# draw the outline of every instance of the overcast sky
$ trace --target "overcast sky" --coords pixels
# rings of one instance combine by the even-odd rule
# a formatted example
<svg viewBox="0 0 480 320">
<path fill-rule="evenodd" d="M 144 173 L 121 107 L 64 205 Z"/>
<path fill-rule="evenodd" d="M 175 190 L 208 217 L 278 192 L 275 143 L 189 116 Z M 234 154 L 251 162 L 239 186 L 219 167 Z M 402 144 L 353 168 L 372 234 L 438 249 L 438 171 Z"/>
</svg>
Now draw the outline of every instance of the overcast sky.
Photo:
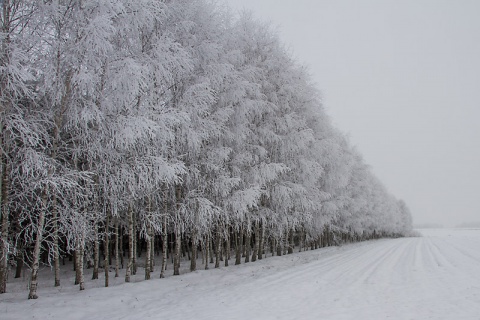
<svg viewBox="0 0 480 320">
<path fill-rule="evenodd" d="M 299 62 L 308 66 L 323 96 L 325 108 L 336 126 L 349 134 L 351 142 L 361 151 L 366 161 L 392 194 L 405 200 L 412 212 L 415 224 L 436 223 L 451 227 L 463 222 L 480 221 L 480 0 L 225 0 L 233 10 L 249 9 L 261 20 L 269 21 L 278 28 L 280 36 Z"/>
</svg>

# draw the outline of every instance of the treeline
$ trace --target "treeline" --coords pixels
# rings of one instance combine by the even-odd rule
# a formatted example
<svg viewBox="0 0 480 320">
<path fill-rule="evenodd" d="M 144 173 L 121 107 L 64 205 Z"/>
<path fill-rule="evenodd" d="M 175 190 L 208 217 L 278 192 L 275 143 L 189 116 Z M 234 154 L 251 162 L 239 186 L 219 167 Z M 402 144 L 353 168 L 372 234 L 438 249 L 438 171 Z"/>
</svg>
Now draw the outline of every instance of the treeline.
<svg viewBox="0 0 480 320">
<path fill-rule="evenodd" d="M 127 250 L 125 282 L 136 269 L 137 249 L 145 252 L 145 279 L 150 278 L 154 252 L 166 252 L 172 242 L 174 274 L 179 274 L 182 250 L 190 254 L 191 270 L 195 270 L 197 250 L 219 261 L 233 253 L 238 264 L 242 256 L 251 261 L 261 258 L 267 250 L 281 254 L 292 251 L 294 245 L 315 248 L 336 243 L 407 234 L 411 229 L 411 216 L 404 203 L 394 198 L 372 174 L 360 155 L 332 125 L 323 109 L 321 100 L 306 71 L 294 61 L 268 26 L 245 14 L 235 18 L 217 4 L 201 0 L 42 0 L 3 0 L 0 70 L 1 188 L 0 293 L 6 292 L 9 269 L 27 266 L 31 271 L 29 298 L 37 298 L 37 279 L 41 257 L 55 268 L 55 286 L 60 285 L 60 260 L 67 256 L 75 256 L 76 282 L 84 289 L 84 264 L 92 263 L 94 279 L 103 266 L 108 287 L 109 265 L 115 266 L 117 276 L 123 249 Z M 164 253 L 161 277 L 166 270 Z"/>
</svg>

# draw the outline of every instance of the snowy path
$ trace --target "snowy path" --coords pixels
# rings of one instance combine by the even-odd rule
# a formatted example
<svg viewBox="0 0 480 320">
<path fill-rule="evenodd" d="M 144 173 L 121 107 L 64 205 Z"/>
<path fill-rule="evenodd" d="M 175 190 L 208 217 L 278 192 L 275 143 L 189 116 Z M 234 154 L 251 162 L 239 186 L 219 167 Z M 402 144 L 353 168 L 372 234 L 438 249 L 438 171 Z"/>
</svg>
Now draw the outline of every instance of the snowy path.
<svg viewBox="0 0 480 320">
<path fill-rule="evenodd" d="M 196 272 L 160 280 L 143 281 L 135 284 L 124 284 L 111 288 L 94 288 L 82 292 L 44 293 L 38 301 L 27 301 L 8 294 L 0 296 L 0 319 L 220 319 L 480 319 L 480 230 L 423 230 L 424 237 L 374 241 L 295 254 L 282 257 L 271 257 L 257 262 L 213 270 Z"/>
</svg>

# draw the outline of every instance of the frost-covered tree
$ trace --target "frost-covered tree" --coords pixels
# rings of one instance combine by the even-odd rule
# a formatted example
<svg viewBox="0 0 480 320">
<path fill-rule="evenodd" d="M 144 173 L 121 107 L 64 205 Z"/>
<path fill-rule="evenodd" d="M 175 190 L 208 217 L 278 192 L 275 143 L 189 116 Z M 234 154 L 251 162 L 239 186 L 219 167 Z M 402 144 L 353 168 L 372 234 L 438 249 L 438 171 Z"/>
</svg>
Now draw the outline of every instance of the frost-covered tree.
<svg viewBox="0 0 480 320">
<path fill-rule="evenodd" d="M 33 32 L 36 24 L 30 19 L 38 9 L 36 1 L 11 0 L 2 2 L 1 24 L 0 83 L 0 136 L 1 180 L 0 210 L 1 220 L 0 257 L 0 293 L 4 293 L 6 289 L 6 281 L 8 270 L 8 262 L 12 254 L 19 255 L 22 249 L 14 244 L 18 242 L 11 231 L 11 227 L 21 228 L 19 221 L 23 220 L 25 214 L 35 207 L 39 209 L 41 218 L 45 208 L 40 209 L 42 203 L 46 203 L 47 192 L 46 185 L 51 182 L 52 174 L 44 174 L 51 163 L 45 156 L 43 152 L 49 142 L 45 124 L 48 120 L 44 111 L 40 109 L 36 101 L 35 82 L 35 74 L 38 70 L 38 66 L 31 65 L 33 51 L 32 47 L 38 42 Z M 28 223 L 32 228 L 41 227 L 42 219 L 38 219 L 39 225 L 34 222 Z M 40 189 L 43 193 L 43 198 L 38 194 Z"/>
<path fill-rule="evenodd" d="M 124 249 L 128 252 L 124 281 L 129 281 L 139 265 L 144 265 L 146 280 L 152 276 L 155 252 L 162 251 L 161 277 L 165 277 L 168 245 L 173 242 L 173 274 L 179 274 L 182 251 L 188 254 L 191 270 L 195 270 L 199 249 L 207 269 L 215 256 L 215 267 L 224 259 L 227 266 L 232 253 L 236 264 L 262 259 L 268 250 L 279 255 L 292 252 L 295 246 L 305 249 L 384 236 L 401 236 L 411 232 L 411 216 L 404 202 L 396 200 L 377 179 L 341 132 L 333 127 L 322 106 L 322 101 L 306 70 L 297 64 L 268 25 L 257 21 L 248 13 L 235 18 L 215 3 L 206 1 L 111 0 L 105 1 L 75 0 L 43 1 L 10 0 L 2 2 L 2 48 L 0 66 L 1 237 L 0 246 L 0 292 L 5 292 L 9 261 L 17 265 L 17 272 L 25 265 L 32 270 L 29 298 L 37 298 L 37 277 L 42 255 L 54 269 L 54 285 L 60 285 L 60 258 L 75 256 L 76 282 L 83 291 L 85 284 L 84 265 L 92 265 L 92 279 L 98 278 L 100 268 L 104 267 L 105 283 L 108 287 L 110 257 L 115 259 L 115 276 L 119 275 Z M 140 254 L 145 256 L 144 264 L 136 262 Z"/>
</svg>

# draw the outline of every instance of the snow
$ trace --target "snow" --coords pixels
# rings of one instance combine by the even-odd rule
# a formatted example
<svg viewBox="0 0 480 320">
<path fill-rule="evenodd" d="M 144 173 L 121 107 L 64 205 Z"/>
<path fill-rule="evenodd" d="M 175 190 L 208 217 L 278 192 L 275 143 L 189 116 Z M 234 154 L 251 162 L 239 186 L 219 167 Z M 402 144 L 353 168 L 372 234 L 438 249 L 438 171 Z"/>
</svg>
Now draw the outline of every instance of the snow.
<svg viewBox="0 0 480 320">
<path fill-rule="evenodd" d="M 378 240 L 298 253 L 280 257 L 271 257 L 252 263 L 186 273 L 180 276 L 144 281 L 142 268 L 132 280 L 138 283 L 123 283 L 123 278 L 112 279 L 112 288 L 102 288 L 103 280 L 89 280 L 91 270 L 86 271 L 86 290 L 81 292 L 71 284 L 73 277 L 70 271 L 64 274 L 62 288 L 53 287 L 49 268 L 42 271 L 38 300 L 27 300 L 26 279 L 13 279 L 7 288 L 12 292 L 0 295 L 0 319 L 17 319 L 214 319 L 480 319 L 480 229 L 437 229 L 432 230 L 421 230 L 423 237 Z M 151 276 L 158 278 L 159 273 L 157 269 Z"/>
</svg>

